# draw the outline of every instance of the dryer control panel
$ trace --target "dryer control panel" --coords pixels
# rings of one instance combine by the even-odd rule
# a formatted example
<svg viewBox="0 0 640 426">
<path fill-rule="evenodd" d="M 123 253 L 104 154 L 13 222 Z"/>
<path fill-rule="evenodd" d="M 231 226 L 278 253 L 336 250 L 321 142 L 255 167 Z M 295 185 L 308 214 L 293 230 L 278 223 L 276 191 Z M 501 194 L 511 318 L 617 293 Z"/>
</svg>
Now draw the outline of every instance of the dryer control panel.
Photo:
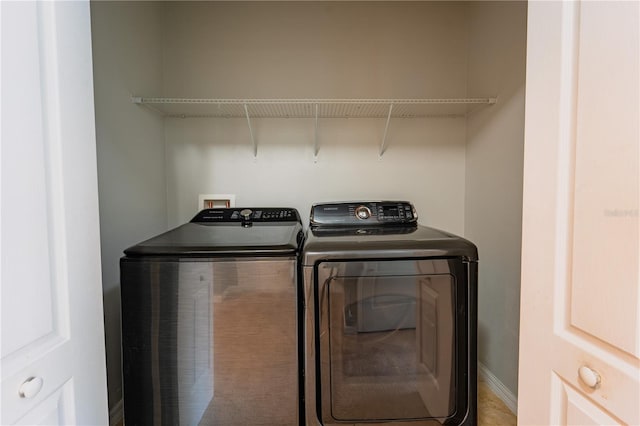
<svg viewBox="0 0 640 426">
<path fill-rule="evenodd" d="M 326 226 L 369 226 L 392 225 L 408 225 L 417 224 L 417 214 L 414 207 L 411 203 L 404 201 L 360 201 L 362 202 L 330 203 L 316 204 L 312 206 L 310 217 L 310 224 L 313 227 Z"/>
</svg>

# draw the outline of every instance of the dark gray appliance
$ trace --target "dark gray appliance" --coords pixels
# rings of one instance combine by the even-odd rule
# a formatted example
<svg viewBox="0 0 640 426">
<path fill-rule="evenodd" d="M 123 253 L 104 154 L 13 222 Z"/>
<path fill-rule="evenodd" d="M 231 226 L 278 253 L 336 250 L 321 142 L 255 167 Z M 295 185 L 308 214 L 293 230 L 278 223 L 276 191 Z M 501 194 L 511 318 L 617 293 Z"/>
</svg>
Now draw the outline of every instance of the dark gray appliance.
<svg viewBox="0 0 640 426">
<path fill-rule="evenodd" d="M 318 204 L 313 206 L 302 257 L 305 321 L 305 415 L 307 425 L 370 425 L 374 423 L 409 425 L 475 425 L 477 417 L 476 344 L 477 314 L 477 249 L 471 242 L 446 232 L 418 225 L 416 211 L 410 203 L 393 201 Z"/>
<path fill-rule="evenodd" d="M 201 211 L 191 222 L 128 249 L 121 261 L 122 328 L 124 396 L 124 420 L 126 425 L 298 425 L 300 408 L 297 275 L 299 250 L 304 236 L 298 211 L 290 208 L 251 208 L 247 209 L 210 209 Z"/>
</svg>

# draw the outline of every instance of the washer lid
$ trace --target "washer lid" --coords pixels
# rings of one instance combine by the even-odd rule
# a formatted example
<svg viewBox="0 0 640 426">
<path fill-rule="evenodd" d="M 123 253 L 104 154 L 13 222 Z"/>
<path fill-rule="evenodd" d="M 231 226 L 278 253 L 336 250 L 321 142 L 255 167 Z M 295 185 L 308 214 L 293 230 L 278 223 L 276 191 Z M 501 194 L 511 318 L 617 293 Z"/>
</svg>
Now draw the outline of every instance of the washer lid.
<svg viewBox="0 0 640 426">
<path fill-rule="evenodd" d="M 232 256 L 288 256 L 297 254 L 303 239 L 302 227 L 299 221 L 269 221 L 253 222 L 249 224 L 234 220 L 230 222 L 191 222 L 183 225 L 126 249 L 124 254 L 130 257 L 151 256 L 189 256 L 193 257 Z"/>
</svg>

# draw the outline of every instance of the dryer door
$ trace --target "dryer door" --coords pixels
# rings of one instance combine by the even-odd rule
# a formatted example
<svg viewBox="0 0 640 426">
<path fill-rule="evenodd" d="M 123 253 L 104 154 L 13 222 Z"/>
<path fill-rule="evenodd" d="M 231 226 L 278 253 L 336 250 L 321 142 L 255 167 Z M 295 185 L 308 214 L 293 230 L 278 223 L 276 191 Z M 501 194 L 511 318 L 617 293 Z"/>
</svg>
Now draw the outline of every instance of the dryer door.
<svg viewBox="0 0 640 426">
<path fill-rule="evenodd" d="M 468 407 L 467 362 L 467 281 L 465 268 L 459 259 L 424 259 L 372 261 L 324 262 L 317 265 L 318 322 L 316 331 L 319 345 L 319 402 L 323 425 L 339 422 L 414 421 L 420 423 L 440 423 L 453 418 L 459 423 L 466 415 Z"/>
</svg>

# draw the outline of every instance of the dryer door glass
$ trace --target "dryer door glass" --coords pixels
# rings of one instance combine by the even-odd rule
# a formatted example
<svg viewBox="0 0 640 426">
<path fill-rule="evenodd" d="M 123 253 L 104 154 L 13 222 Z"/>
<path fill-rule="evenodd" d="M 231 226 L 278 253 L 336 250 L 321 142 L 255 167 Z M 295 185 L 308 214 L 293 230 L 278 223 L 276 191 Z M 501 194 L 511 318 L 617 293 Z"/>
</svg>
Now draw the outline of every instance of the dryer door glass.
<svg viewBox="0 0 640 426">
<path fill-rule="evenodd" d="M 320 355 L 322 414 L 324 422 L 344 421 L 353 422 L 406 420 L 415 419 L 447 419 L 457 414 L 456 393 L 457 389 L 456 310 L 458 295 L 456 277 L 448 259 L 405 261 L 324 262 L 318 270 Z"/>
</svg>

